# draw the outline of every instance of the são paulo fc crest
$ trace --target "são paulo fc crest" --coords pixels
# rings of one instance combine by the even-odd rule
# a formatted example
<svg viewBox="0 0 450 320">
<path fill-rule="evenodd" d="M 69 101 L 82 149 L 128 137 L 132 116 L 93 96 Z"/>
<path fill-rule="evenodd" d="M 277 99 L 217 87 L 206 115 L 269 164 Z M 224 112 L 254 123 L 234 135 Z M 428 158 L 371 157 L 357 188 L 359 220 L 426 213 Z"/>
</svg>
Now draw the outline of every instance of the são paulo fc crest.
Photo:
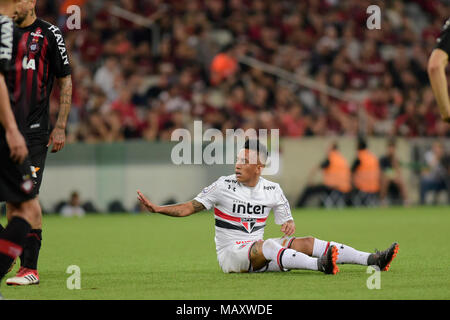
<svg viewBox="0 0 450 320">
<path fill-rule="evenodd" d="M 248 232 L 251 233 L 256 223 L 256 219 L 252 218 L 241 218 L 241 223 Z"/>
</svg>

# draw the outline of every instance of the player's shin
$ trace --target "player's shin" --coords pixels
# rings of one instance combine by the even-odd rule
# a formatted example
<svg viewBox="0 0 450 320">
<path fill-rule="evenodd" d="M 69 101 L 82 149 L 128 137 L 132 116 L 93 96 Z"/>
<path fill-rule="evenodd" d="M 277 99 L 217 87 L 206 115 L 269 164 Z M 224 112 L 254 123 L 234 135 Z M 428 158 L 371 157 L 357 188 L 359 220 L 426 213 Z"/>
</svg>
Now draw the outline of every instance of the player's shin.
<svg viewBox="0 0 450 320">
<path fill-rule="evenodd" d="M 262 248 L 263 250 L 263 254 L 267 260 L 271 260 L 276 261 L 281 270 L 288 269 L 299 269 L 318 270 L 317 258 L 313 258 L 292 249 L 284 248 L 280 245 L 271 239 L 264 241 Z"/>
<path fill-rule="evenodd" d="M 370 253 L 359 251 L 349 246 L 331 241 L 329 242 L 314 238 L 313 252 L 312 256 L 317 258 L 323 256 L 327 250 L 330 246 L 335 245 L 339 251 L 339 255 L 337 259 L 336 263 L 341 264 L 352 264 L 367 265 L 367 261 Z"/>
<path fill-rule="evenodd" d="M 30 224 L 27 221 L 20 217 L 13 217 L 6 227 L 0 235 L 0 278 L 4 277 L 15 258 L 20 255 L 22 251 L 22 247 L 26 236 L 31 228 Z"/>
<path fill-rule="evenodd" d="M 28 269 L 37 270 L 38 259 L 41 246 L 42 238 L 42 229 L 32 229 L 27 235 L 24 245 L 23 252 L 20 257 L 21 261 L 21 266 Z"/>
</svg>

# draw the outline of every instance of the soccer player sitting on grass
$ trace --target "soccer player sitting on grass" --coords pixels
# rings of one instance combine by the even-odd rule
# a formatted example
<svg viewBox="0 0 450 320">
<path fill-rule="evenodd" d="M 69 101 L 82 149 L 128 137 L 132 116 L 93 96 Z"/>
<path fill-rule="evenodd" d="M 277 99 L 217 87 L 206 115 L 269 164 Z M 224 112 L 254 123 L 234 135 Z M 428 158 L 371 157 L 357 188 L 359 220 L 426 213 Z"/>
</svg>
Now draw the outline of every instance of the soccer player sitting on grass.
<svg viewBox="0 0 450 320">
<path fill-rule="evenodd" d="M 292 236 L 295 232 L 295 225 L 288 201 L 285 197 L 279 184 L 271 182 L 261 177 L 261 173 L 267 160 L 267 149 L 256 140 L 247 140 L 244 147 L 238 154 L 235 166 L 235 174 L 221 177 L 211 185 L 207 187 L 193 200 L 185 203 L 165 206 L 157 206 L 151 202 L 138 190 L 138 198 L 150 212 L 154 212 L 176 217 L 185 217 L 200 211 L 208 210 L 214 207 L 217 257 L 220 266 L 225 273 L 242 272 L 286 271 L 292 269 L 305 269 L 319 271 L 329 274 L 335 274 L 339 271 L 336 264 L 343 263 L 366 265 L 374 265 L 383 271 L 387 271 L 398 250 L 398 244 L 394 243 L 385 251 L 373 253 L 362 252 L 340 243 L 323 241 L 312 237 L 297 238 Z M 267 218 L 272 209 L 275 216 L 275 223 L 281 225 L 281 231 L 286 235 L 281 238 L 263 240 L 264 230 Z"/>
</svg>

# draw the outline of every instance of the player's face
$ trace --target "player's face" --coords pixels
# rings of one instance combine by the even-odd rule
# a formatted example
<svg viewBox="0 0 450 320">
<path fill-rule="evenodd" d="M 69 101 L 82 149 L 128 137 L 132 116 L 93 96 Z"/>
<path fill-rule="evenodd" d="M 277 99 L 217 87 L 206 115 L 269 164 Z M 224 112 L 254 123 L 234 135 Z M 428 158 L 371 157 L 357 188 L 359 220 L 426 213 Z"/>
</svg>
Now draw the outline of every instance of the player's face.
<svg viewBox="0 0 450 320">
<path fill-rule="evenodd" d="M 15 11 L 14 16 L 13 18 L 16 23 L 20 25 L 28 16 L 32 13 L 35 6 L 35 1 L 33 0 L 16 0 L 15 3 Z"/>
<path fill-rule="evenodd" d="M 238 154 L 235 166 L 235 172 L 237 180 L 241 183 L 246 184 L 251 184 L 252 182 L 256 182 L 260 175 L 263 167 L 258 158 L 257 152 L 253 150 L 243 149 Z"/>
</svg>

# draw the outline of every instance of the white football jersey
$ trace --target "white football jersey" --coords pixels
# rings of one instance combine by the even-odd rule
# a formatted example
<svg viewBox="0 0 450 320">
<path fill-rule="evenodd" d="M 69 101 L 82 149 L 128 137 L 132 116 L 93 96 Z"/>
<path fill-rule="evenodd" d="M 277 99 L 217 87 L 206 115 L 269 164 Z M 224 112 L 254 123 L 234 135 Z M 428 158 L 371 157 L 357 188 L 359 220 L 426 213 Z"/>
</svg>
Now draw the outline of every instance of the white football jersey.
<svg viewBox="0 0 450 320">
<path fill-rule="evenodd" d="M 268 215 L 273 208 L 275 223 L 281 225 L 287 221 L 293 219 L 288 201 L 284 195 L 282 190 L 278 184 L 267 180 L 261 177 L 255 187 L 248 187 L 238 182 L 234 174 L 229 176 L 223 176 L 209 186 L 203 189 L 201 193 L 194 199 L 203 204 L 208 210 L 214 207 L 215 221 L 215 233 L 216 251 L 218 252 L 225 247 L 238 241 L 258 240 L 263 239 L 264 229 Z"/>
</svg>

